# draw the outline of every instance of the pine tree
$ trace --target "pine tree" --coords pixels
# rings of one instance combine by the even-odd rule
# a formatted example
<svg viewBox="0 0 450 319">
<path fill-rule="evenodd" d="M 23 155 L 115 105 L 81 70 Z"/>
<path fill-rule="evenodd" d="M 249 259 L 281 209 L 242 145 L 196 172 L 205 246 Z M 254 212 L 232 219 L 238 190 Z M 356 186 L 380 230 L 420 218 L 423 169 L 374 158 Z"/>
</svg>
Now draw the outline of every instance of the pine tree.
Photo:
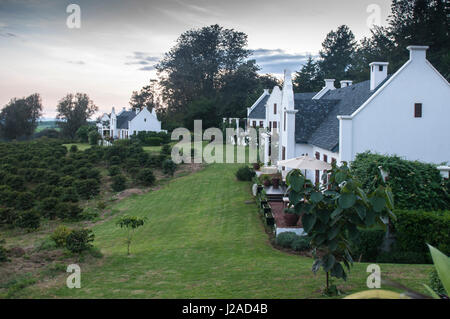
<svg viewBox="0 0 450 319">
<path fill-rule="evenodd" d="M 318 64 L 314 61 L 311 55 L 309 55 L 306 64 L 302 66 L 301 70 L 295 73 L 293 81 L 294 92 L 298 93 L 307 92 L 315 92 L 320 90 L 322 86 L 322 80 L 319 76 Z"/>
</svg>

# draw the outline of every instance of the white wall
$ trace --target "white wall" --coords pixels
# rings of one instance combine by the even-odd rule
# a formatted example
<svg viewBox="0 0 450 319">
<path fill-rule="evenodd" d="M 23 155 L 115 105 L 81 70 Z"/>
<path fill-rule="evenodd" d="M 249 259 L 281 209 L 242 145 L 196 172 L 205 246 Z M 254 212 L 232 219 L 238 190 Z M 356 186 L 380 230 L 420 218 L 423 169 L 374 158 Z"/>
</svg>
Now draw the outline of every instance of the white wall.
<svg viewBox="0 0 450 319">
<path fill-rule="evenodd" d="M 141 110 L 131 122 L 130 120 L 129 131 L 129 135 L 132 135 L 135 130 L 137 132 L 142 131 L 146 131 L 161 132 L 161 122 L 157 118 L 155 112 L 150 113 L 146 107 L 142 111 Z"/>
<path fill-rule="evenodd" d="M 410 160 L 418 160 L 433 163 L 441 163 L 450 160 L 450 131 L 449 127 L 450 111 L 450 85 L 440 75 L 435 72 L 429 63 L 424 59 L 417 58 L 410 61 L 373 99 L 369 104 L 355 113 L 352 121 L 352 149 L 351 154 L 353 158 L 357 154 L 368 150 L 384 154 L 396 154 Z M 422 103 L 422 118 L 414 118 L 414 103 Z"/>
</svg>

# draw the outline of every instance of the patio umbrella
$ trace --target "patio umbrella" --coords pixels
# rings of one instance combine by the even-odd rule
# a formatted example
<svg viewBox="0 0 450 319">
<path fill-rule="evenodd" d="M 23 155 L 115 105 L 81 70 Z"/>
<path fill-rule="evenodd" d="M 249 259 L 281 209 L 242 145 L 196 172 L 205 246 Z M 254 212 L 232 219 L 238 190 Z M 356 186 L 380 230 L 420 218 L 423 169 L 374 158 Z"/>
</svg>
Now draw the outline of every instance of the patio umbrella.
<svg viewBox="0 0 450 319">
<path fill-rule="evenodd" d="M 289 168 L 307 170 L 329 170 L 332 168 L 331 164 L 325 162 L 309 156 L 302 156 L 300 157 L 294 158 L 277 162 L 278 167 L 279 166 L 283 166 Z"/>
</svg>

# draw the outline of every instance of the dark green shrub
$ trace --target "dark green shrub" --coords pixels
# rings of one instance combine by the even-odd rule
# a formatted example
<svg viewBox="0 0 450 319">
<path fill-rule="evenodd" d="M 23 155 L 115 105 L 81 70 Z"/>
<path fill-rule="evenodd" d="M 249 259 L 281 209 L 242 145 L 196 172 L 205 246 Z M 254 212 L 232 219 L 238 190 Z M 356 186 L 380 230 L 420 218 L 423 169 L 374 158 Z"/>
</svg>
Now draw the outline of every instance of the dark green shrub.
<svg viewBox="0 0 450 319">
<path fill-rule="evenodd" d="M 118 156 L 112 156 L 109 161 L 109 165 L 120 165 L 121 163 L 121 158 Z"/>
<path fill-rule="evenodd" d="M 92 242 L 94 241 L 94 237 L 95 237 L 92 231 L 88 229 L 81 229 L 79 230 L 74 230 L 70 232 L 66 239 L 66 246 L 68 250 L 74 253 L 80 253 L 84 251 L 89 250 L 92 246 Z"/>
<path fill-rule="evenodd" d="M 64 190 L 60 198 L 62 202 L 71 202 L 75 203 L 79 201 L 79 196 L 75 188 L 76 187 L 66 187 L 68 188 L 64 188 Z"/>
<path fill-rule="evenodd" d="M 82 215 L 83 209 L 76 204 L 72 203 L 62 202 L 60 204 L 59 202 L 55 209 L 57 210 L 57 217 L 62 218 L 60 219 L 76 220 L 80 220 Z"/>
<path fill-rule="evenodd" d="M 410 251 L 401 251 L 396 248 L 389 252 L 380 252 L 375 262 L 380 263 L 388 263 L 409 264 L 422 264 L 429 263 L 428 258 L 421 253 Z"/>
<path fill-rule="evenodd" d="M 19 219 L 19 213 L 14 208 L 8 207 L 0 207 L 0 225 L 7 225 L 12 226 L 16 225 Z"/>
<path fill-rule="evenodd" d="M 100 193 L 100 184 L 98 180 L 94 179 L 87 179 L 85 180 L 79 180 L 75 183 L 75 187 L 76 191 L 80 197 L 84 199 L 88 199 Z"/>
<path fill-rule="evenodd" d="M 352 171 L 355 177 L 359 179 L 366 191 L 371 192 L 379 185 L 381 179 L 378 166 L 382 166 L 384 170 L 389 172 L 388 184 L 391 186 L 394 197 L 396 208 L 403 209 L 420 209 L 433 210 L 448 209 L 450 206 L 450 198 L 448 182 L 444 181 L 441 176 L 435 165 L 423 163 L 416 161 L 408 161 L 396 156 L 386 156 L 365 152 L 357 155 L 351 166 Z M 373 176 L 379 176 L 375 180 Z"/>
<path fill-rule="evenodd" d="M 431 263 L 431 258 L 426 244 L 430 244 L 438 249 L 446 255 L 450 255 L 450 211 L 436 211 L 432 212 L 420 211 L 395 210 L 397 220 L 393 222 L 396 239 L 396 245 L 400 251 L 407 252 L 414 252 L 422 255 L 418 261 L 424 261 Z"/>
<path fill-rule="evenodd" d="M 121 173 L 121 171 L 120 166 L 114 165 L 115 166 L 110 166 L 108 169 L 109 176 L 115 176 Z"/>
<path fill-rule="evenodd" d="M 251 181 L 256 174 L 254 170 L 247 166 L 241 166 L 237 171 L 235 175 L 239 181 Z"/>
<path fill-rule="evenodd" d="M 97 208 L 100 210 L 104 210 L 107 206 L 105 202 L 101 201 L 97 203 Z"/>
<path fill-rule="evenodd" d="M 171 146 L 168 144 L 164 144 L 161 149 L 160 154 L 166 156 L 170 156 L 171 154 Z"/>
<path fill-rule="evenodd" d="M 40 224 L 40 215 L 38 211 L 34 209 L 30 209 L 32 210 L 25 211 L 20 213 L 18 218 L 17 225 L 18 226 L 25 229 L 32 230 L 39 228 Z"/>
<path fill-rule="evenodd" d="M 31 209 L 34 205 L 34 197 L 32 193 L 30 192 L 22 192 L 21 194 L 20 192 L 16 198 L 16 203 L 15 207 L 20 210 L 26 210 Z"/>
<path fill-rule="evenodd" d="M 159 155 L 150 155 L 147 161 L 146 165 L 150 167 L 161 167 L 162 161 L 163 159 L 164 158 Z"/>
<path fill-rule="evenodd" d="M 162 167 L 164 174 L 168 175 L 173 176 L 175 171 L 176 171 L 177 165 L 177 164 L 170 159 L 163 160 Z"/>
<path fill-rule="evenodd" d="M 98 131 L 91 131 L 88 135 L 89 140 L 89 144 L 92 145 L 97 145 L 101 137 Z"/>
<path fill-rule="evenodd" d="M 310 243 L 311 239 L 307 236 L 299 236 L 297 235 L 291 244 L 291 248 L 296 251 L 305 251 L 311 249 Z"/>
<path fill-rule="evenodd" d="M 159 137 L 149 137 L 145 139 L 145 141 L 144 145 L 149 146 L 158 146 L 162 144 L 163 140 Z"/>
<path fill-rule="evenodd" d="M 43 199 L 40 203 L 39 208 L 42 216 L 47 218 L 54 219 L 58 214 L 58 212 L 57 207 L 59 202 L 58 198 L 54 197 L 50 197 Z"/>
<path fill-rule="evenodd" d="M 280 233 L 276 238 L 276 244 L 282 247 L 287 248 L 291 248 L 293 241 L 299 237 L 296 233 L 292 232 L 282 232 L 284 233 Z"/>
<path fill-rule="evenodd" d="M 360 260 L 364 262 L 375 262 L 380 252 L 381 247 L 385 236 L 384 230 L 374 229 L 360 229 L 358 237 L 352 243 L 352 254 L 354 259 L 359 261 Z"/>
<path fill-rule="evenodd" d="M 71 145 L 70 149 L 70 153 L 75 153 L 79 150 L 78 149 L 77 145 Z"/>
<path fill-rule="evenodd" d="M 154 184 L 156 180 L 152 170 L 148 168 L 144 168 L 146 169 L 141 169 L 138 174 L 138 178 L 139 182 L 146 186 L 150 186 Z"/>
<path fill-rule="evenodd" d="M 117 192 L 122 191 L 125 189 L 126 189 L 126 178 L 122 175 L 117 175 L 112 178 L 112 182 L 111 187 L 113 191 Z"/>
<path fill-rule="evenodd" d="M 64 176 L 60 178 L 59 184 L 63 187 L 69 187 L 73 186 L 76 180 L 74 177 L 70 176 Z"/>
</svg>

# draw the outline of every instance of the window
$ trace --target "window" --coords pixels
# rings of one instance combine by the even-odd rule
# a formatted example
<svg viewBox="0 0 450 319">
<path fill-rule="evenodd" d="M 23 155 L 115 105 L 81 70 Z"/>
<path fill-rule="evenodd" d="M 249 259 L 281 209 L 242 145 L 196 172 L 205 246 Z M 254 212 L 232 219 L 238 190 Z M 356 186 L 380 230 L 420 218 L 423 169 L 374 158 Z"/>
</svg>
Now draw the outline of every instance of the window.
<svg viewBox="0 0 450 319">
<path fill-rule="evenodd" d="M 336 163 L 336 159 L 334 158 L 332 158 L 331 163 Z"/>
<path fill-rule="evenodd" d="M 284 112 L 284 131 L 286 131 L 286 112 Z"/>
<path fill-rule="evenodd" d="M 277 122 L 275 122 L 277 121 L 273 122 L 273 128 L 276 129 L 277 127 Z"/>
<path fill-rule="evenodd" d="M 144 118 L 144 122 L 146 122 L 146 120 L 148 119 Z"/>
<path fill-rule="evenodd" d="M 284 146 L 282 148 L 282 160 L 285 160 L 286 158 L 286 150 Z"/>
<path fill-rule="evenodd" d="M 260 121 L 259 126 L 261 127 L 265 126 L 264 125 L 263 121 Z"/>
<path fill-rule="evenodd" d="M 417 118 L 421 118 L 422 116 L 422 103 L 415 103 L 414 113 L 414 117 Z"/>
<path fill-rule="evenodd" d="M 277 105 L 275 102 L 274 107 L 274 114 L 277 114 Z"/>
<path fill-rule="evenodd" d="M 272 129 L 272 123 L 273 122 L 269 121 L 269 126 L 270 132 Z"/>
<path fill-rule="evenodd" d="M 257 128 L 256 127 L 256 121 L 253 121 L 253 127 Z"/>
<path fill-rule="evenodd" d="M 319 184 L 320 180 L 320 172 L 321 171 L 317 170 L 315 172 L 315 184 Z"/>
<path fill-rule="evenodd" d="M 327 155 L 323 154 L 323 160 L 324 162 L 328 162 L 328 160 Z"/>
<path fill-rule="evenodd" d="M 380 64 L 379 69 L 380 72 L 383 71 L 383 65 L 382 67 Z"/>
<path fill-rule="evenodd" d="M 317 152 L 315 154 L 316 159 L 320 160 L 320 154 L 321 153 Z"/>
</svg>

